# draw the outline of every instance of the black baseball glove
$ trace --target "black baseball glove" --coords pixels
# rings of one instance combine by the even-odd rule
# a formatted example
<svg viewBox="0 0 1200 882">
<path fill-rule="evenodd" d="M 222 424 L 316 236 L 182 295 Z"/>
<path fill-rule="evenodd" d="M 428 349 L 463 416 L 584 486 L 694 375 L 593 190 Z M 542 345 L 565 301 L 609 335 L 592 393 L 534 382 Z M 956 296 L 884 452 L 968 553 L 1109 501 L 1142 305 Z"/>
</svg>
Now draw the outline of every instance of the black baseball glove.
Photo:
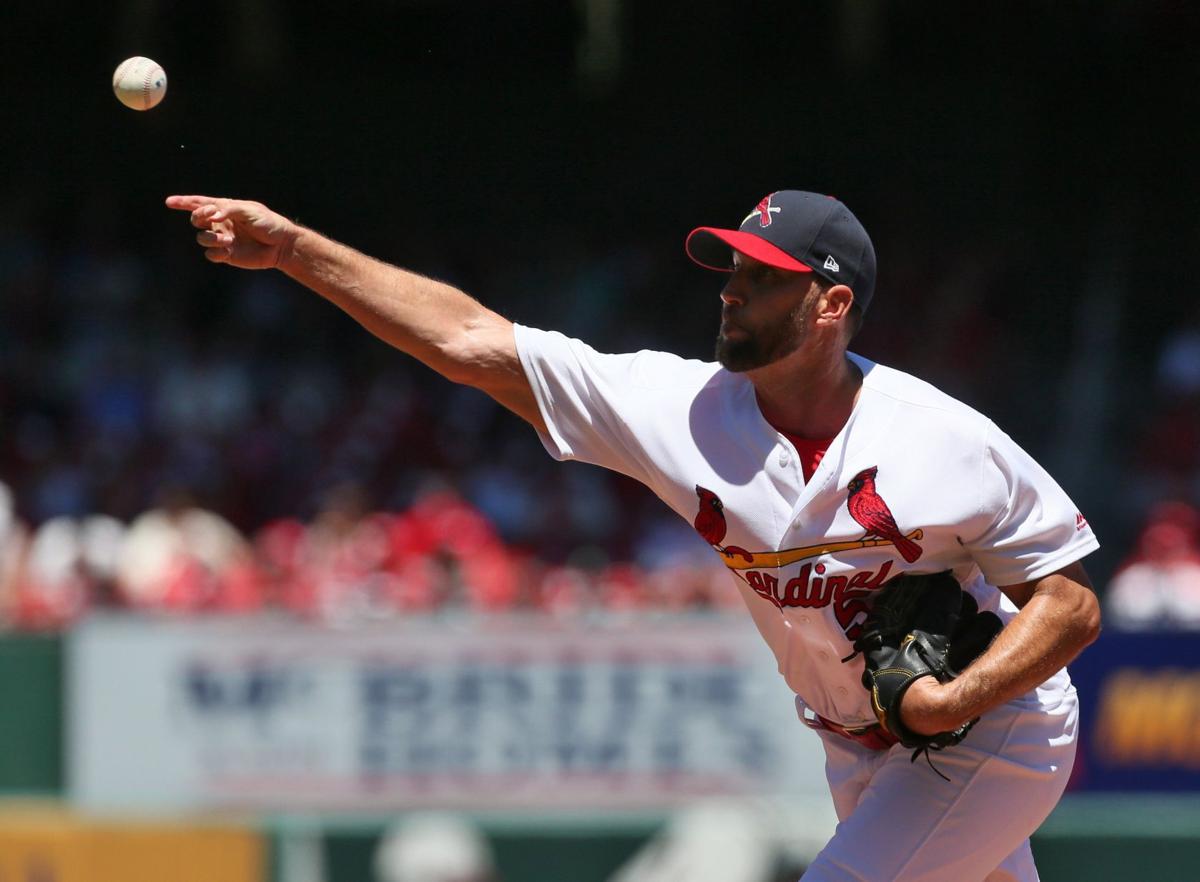
<svg viewBox="0 0 1200 882">
<path fill-rule="evenodd" d="M 1003 626 L 998 616 L 990 612 L 979 612 L 975 599 L 962 589 L 950 571 L 931 574 L 906 574 L 889 581 L 875 594 L 874 603 L 848 661 L 860 653 L 864 654 L 863 686 L 871 692 L 872 707 L 881 725 L 906 747 L 914 749 L 913 758 L 932 749 L 940 750 L 960 742 L 977 720 L 968 721 L 954 730 L 930 736 L 915 733 L 901 723 L 899 708 L 902 697 L 916 679 L 933 675 L 942 684 L 955 678 L 985 650 Z"/>
</svg>

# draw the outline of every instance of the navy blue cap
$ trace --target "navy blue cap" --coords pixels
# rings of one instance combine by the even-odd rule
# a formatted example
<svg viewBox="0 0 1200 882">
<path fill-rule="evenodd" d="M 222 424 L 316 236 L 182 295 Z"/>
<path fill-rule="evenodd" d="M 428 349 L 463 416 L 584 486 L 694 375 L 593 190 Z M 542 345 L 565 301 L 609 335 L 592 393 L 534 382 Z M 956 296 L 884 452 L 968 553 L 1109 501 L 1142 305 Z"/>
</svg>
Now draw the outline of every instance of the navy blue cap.
<svg viewBox="0 0 1200 882">
<path fill-rule="evenodd" d="M 847 285 L 853 292 L 855 303 L 865 312 L 873 296 L 876 268 L 874 248 L 864 227 L 843 203 L 832 197 L 806 191 L 782 190 L 768 195 L 749 213 L 736 230 L 707 227 L 696 228 L 687 237 L 685 248 L 691 260 L 711 270 L 732 271 L 732 249 L 766 264 L 794 271 L 815 273 L 831 283 Z"/>
</svg>

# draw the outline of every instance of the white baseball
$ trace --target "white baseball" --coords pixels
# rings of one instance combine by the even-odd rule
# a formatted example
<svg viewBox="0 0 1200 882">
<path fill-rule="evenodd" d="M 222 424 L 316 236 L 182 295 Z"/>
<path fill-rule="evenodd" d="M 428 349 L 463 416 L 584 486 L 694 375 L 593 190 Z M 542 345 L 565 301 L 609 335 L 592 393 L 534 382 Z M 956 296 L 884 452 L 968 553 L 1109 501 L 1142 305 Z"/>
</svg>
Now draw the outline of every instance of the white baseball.
<svg viewBox="0 0 1200 882">
<path fill-rule="evenodd" d="M 125 106 L 138 111 L 148 110 L 159 104 L 165 95 L 167 87 L 167 77 L 163 68 L 153 60 L 145 57 L 136 56 L 124 60 L 116 69 L 113 76 L 113 89 L 116 96 Z"/>
</svg>

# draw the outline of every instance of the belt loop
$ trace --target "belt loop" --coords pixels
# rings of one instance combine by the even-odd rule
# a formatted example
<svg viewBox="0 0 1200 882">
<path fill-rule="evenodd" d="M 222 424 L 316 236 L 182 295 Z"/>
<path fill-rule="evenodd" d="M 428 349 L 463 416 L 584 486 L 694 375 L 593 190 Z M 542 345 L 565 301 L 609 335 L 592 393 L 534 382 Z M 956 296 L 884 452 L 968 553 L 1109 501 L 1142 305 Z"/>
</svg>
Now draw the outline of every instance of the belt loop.
<svg viewBox="0 0 1200 882">
<path fill-rule="evenodd" d="M 798 716 L 801 722 L 809 728 L 815 730 L 823 730 L 828 728 L 824 723 L 822 718 L 806 704 L 800 696 L 796 694 L 795 699 L 795 704 Z"/>
</svg>

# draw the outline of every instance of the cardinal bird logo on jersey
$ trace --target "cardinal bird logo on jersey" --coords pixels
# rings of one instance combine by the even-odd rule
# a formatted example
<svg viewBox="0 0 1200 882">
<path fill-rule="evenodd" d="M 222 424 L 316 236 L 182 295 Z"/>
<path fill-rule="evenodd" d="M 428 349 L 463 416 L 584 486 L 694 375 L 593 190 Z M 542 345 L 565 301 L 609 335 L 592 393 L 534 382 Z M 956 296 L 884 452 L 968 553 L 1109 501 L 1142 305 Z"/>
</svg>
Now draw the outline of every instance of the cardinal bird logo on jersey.
<svg viewBox="0 0 1200 882">
<path fill-rule="evenodd" d="M 695 488 L 699 501 L 699 511 L 693 523 L 694 527 L 703 539 L 726 556 L 738 555 L 750 561 L 751 557 L 748 552 L 735 546 L 723 547 L 721 544 L 725 536 L 727 529 L 723 503 L 714 492 L 697 484 Z"/>
<path fill-rule="evenodd" d="M 873 466 L 858 473 L 848 484 L 847 507 L 854 520 L 866 530 L 866 537 L 875 537 L 892 542 L 905 561 L 909 563 L 915 562 L 922 554 L 921 547 L 902 533 L 886 503 L 876 490 L 875 483 L 878 467 Z"/>
</svg>

